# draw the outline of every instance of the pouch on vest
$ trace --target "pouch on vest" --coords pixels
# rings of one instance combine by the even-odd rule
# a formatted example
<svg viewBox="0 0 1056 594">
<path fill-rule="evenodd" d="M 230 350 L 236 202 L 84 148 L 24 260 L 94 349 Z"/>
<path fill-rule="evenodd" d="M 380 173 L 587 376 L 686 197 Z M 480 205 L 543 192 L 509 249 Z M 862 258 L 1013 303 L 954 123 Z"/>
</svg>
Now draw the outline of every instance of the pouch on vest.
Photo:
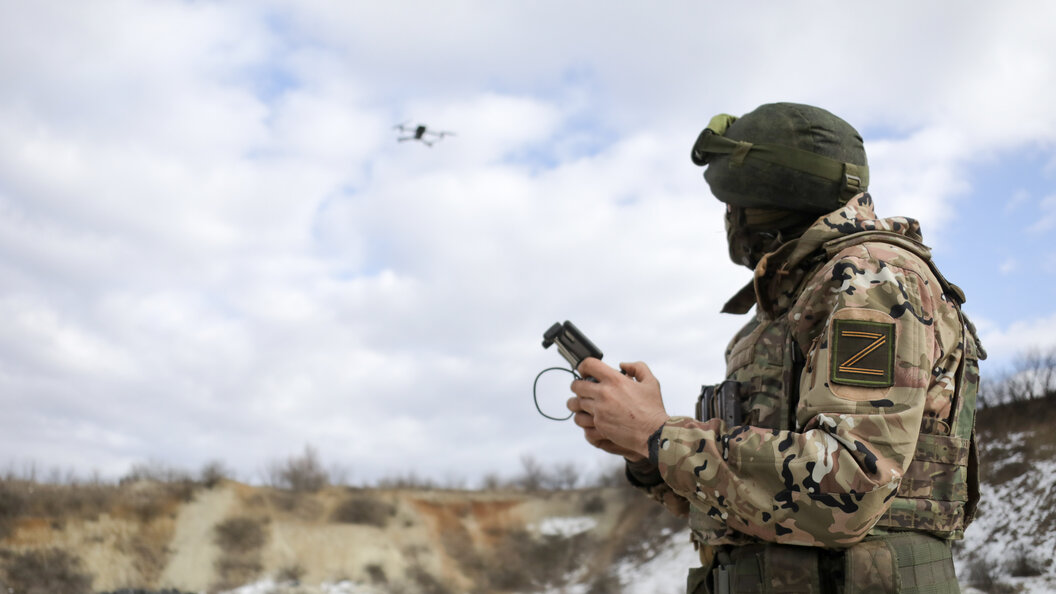
<svg viewBox="0 0 1056 594">
<path fill-rule="evenodd" d="M 743 421 L 739 396 L 740 382 L 728 380 L 719 384 L 702 386 L 701 394 L 698 398 L 696 408 L 696 418 L 702 421 L 712 418 L 718 418 L 726 423 L 727 427 L 741 425 Z"/>
</svg>

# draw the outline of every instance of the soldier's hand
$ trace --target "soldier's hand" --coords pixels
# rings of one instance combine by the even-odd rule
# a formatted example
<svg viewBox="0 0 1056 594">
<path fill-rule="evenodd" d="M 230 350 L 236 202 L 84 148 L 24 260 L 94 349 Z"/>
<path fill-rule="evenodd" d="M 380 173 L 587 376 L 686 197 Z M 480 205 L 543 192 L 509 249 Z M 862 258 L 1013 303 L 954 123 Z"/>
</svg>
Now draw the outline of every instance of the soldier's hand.
<svg viewBox="0 0 1056 594">
<path fill-rule="evenodd" d="M 659 383 L 644 363 L 620 363 L 625 375 L 595 358 L 588 358 L 581 363 L 578 370 L 583 377 L 593 377 L 597 382 L 577 380 L 572 383 L 572 391 L 578 396 L 568 403 L 571 411 L 584 413 L 589 416 L 593 431 L 597 432 L 595 442 L 589 434 L 587 438 L 591 443 L 607 440 L 622 450 L 635 453 L 639 458 L 648 456 L 648 437 L 669 418 L 663 406 Z"/>
<path fill-rule="evenodd" d="M 583 428 L 586 440 L 595 447 L 609 453 L 622 456 L 632 462 L 642 460 L 643 456 L 631 450 L 619 446 L 603 436 L 596 428 L 593 416 L 583 410 L 580 399 L 576 397 L 568 399 L 567 406 L 574 414 L 573 419 L 575 424 Z"/>
</svg>

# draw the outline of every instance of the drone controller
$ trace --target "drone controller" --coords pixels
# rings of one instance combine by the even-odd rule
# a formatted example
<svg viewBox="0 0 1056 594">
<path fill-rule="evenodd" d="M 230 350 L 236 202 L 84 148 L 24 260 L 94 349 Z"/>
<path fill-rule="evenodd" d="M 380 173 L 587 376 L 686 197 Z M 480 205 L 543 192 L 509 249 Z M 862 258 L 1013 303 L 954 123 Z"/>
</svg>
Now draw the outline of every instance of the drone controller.
<svg viewBox="0 0 1056 594">
<path fill-rule="evenodd" d="M 602 351 L 595 345 L 573 324 L 568 320 L 562 324 L 557 322 L 544 333 L 543 347 L 548 348 L 553 344 L 557 344 L 558 352 L 568 361 L 573 371 L 577 370 L 581 362 L 588 357 L 602 359 L 603 355 Z M 584 378 L 593 381 L 593 378 Z"/>
<path fill-rule="evenodd" d="M 536 407 L 540 414 L 549 419 L 561 421 L 571 418 L 571 414 L 563 418 L 554 417 L 547 414 L 539 407 L 536 391 L 539 379 L 546 372 L 554 370 L 562 370 L 570 373 L 578 379 L 580 378 L 576 371 L 583 360 L 590 357 L 602 359 L 603 353 L 574 325 L 569 320 L 562 323 L 555 323 L 544 333 L 542 347 L 547 348 L 556 343 L 559 353 L 570 365 L 571 369 L 555 367 L 544 370 L 537 375 L 533 389 L 533 397 Z M 588 381 L 596 382 L 595 378 L 589 377 L 582 378 Z"/>
</svg>

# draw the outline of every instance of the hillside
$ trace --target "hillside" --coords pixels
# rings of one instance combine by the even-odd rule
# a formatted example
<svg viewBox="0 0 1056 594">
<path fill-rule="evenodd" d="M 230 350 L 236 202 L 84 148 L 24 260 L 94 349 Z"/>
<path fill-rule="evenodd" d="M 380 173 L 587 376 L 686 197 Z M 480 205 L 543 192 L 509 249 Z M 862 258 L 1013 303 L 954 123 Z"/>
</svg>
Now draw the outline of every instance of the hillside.
<svg viewBox="0 0 1056 594">
<path fill-rule="evenodd" d="M 535 493 L 327 488 L 314 493 L 299 493 L 226 481 L 211 487 L 143 482 L 120 486 L 72 487 L 6 482 L 0 494 L 0 555 L 10 587 L 25 588 L 35 581 L 50 583 L 54 591 L 107 591 L 122 588 L 171 588 L 191 592 L 216 592 L 263 580 L 288 583 L 341 584 L 342 591 L 407 592 L 476 592 L 537 591 L 566 586 L 571 580 L 590 585 L 595 592 L 615 591 L 619 578 L 611 572 L 620 560 L 648 561 L 668 537 L 684 526 L 627 488 L 603 488 Z M 91 590 L 86 589 L 78 576 L 91 576 Z"/>
<path fill-rule="evenodd" d="M 174 589 L 184 592 L 235 592 L 242 594 L 456 593 L 462 592 L 681 593 L 685 571 L 695 557 L 683 524 L 628 487 L 613 487 L 555 491 L 325 488 L 311 491 L 257 487 L 227 480 L 206 484 L 183 481 L 139 481 L 116 485 L 57 485 L 5 479 L 0 482 L 0 591 L 25 594 L 103 592 L 125 588 Z M 982 409 L 978 417 L 984 497 L 977 519 L 956 549 L 959 574 L 968 592 L 1056 592 L 1056 431 L 1056 404 L 1051 398 Z"/>
</svg>

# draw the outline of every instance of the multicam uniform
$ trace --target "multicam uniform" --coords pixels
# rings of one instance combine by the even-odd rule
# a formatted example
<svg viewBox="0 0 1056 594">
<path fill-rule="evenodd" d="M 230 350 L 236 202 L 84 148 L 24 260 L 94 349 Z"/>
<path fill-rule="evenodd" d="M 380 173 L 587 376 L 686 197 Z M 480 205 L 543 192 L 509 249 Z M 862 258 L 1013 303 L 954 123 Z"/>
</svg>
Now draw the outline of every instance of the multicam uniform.
<svg viewBox="0 0 1056 594">
<path fill-rule="evenodd" d="M 724 586 L 709 580 L 714 591 L 769 591 L 779 583 L 788 591 L 817 591 L 827 558 L 844 591 L 917 591 L 957 591 L 947 539 L 960 538 L 976 504 L 973 426 L 980 348 L 973 329 L 958 309 L 964 295 L 938 275 L 920 238 L 918 222 L 905 218 L 876 219 L 869 194 L 861 194 L 814 224 L 801 237 L 768 254 L 756 268 L 754 286 L 755 318 L 733 340 L 726 352 L 728 380 L 737 382 L 736 396 L 744 424 L 729 426 L 721 419 L 673 417 L 650 439 L 651 472 L 642 472 L 643 464 L 628 469 L 632 481 L 677 513 L 688 511 L 694 542 L 723 557 L 714 566 L 735 573 Z M 690 580 L 701 581 L 711 569 L 706 567 Z M 752 563 L 735 563 L 748 555 Z"/>
</svg>

